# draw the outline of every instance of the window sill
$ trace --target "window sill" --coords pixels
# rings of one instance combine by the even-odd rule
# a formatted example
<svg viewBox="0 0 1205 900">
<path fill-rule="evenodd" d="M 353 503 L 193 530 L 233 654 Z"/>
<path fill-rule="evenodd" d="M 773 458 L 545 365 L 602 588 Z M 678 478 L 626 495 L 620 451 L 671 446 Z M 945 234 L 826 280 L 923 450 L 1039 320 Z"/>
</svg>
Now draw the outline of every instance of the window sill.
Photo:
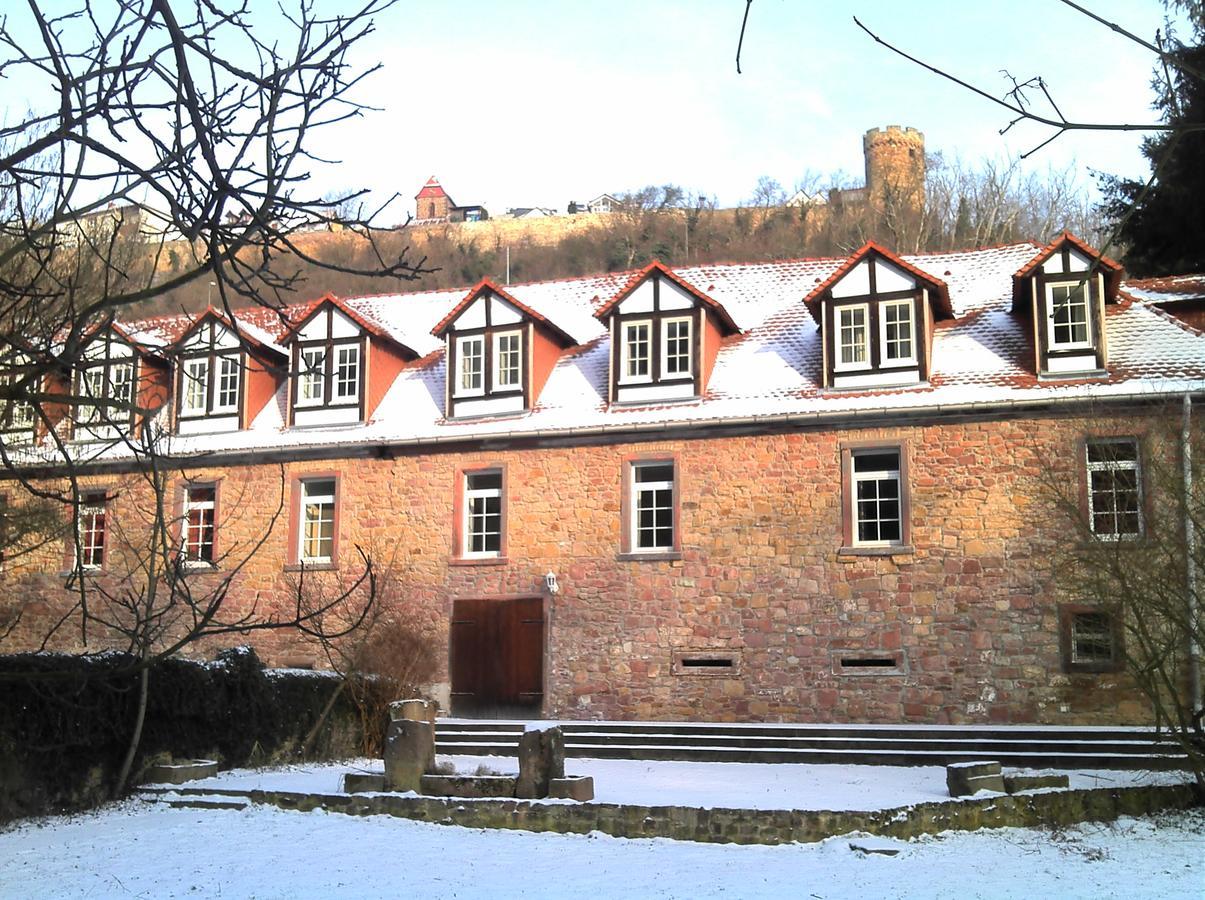
<svg viewBox="0 0 1205 900">
<path fill-rule="evenodd" d="M 449 565 L 457 567 L 488 566 L 503 566 L 509 564 L 509 558 L 501 556 L 462 557 L 453 557 L 449 559 Z"/>
<path fill-rule="evenodd" d="M 616 555 L 616 559 L 620 561 L 677 561 L 682 559 L 683 555 L 681 551 L 662 551 L 631 551 L 621 552 Z"/>
<path fill-rule="evenodd" d="M 284 572 L 314 572 L 337 571 L 339 567 L 337 563 L 333 562 L 325 563 L 310 563 L 289 563 L 284 566 Z"/>
<path fill-rule="evenodd" d="M 1063 670 L 1066 675 L 1101 675 L 1118 674 L 1125 670 L 1124 664 L 1116 662 L 1108 663 L 1064 663 Z"/>
<path fill-rule="evenodd" d="M 898 545 L 876 546 L 844 546 L 839 548 L 837 552 L 838 557 L 863 557 L 906 556 L 915 554 L 915 548 L 909 544 L 900 544 Z"/>
<path fill-rule="evenodd" d="M 102 568 L 97 568 L 93 567 L 80 570 L 73 569 L 60 571 L 57 575 L 61 578 L 68 579 L 81 575 L 84 579 L 104 576 L 108 573 Z"/>
</svg>

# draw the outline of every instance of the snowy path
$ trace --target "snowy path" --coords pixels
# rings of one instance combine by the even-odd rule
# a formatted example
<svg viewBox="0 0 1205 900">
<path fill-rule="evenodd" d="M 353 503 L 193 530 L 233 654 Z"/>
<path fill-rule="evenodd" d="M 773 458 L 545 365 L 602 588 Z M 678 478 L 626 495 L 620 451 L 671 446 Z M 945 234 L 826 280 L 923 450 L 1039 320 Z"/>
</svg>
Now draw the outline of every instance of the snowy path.
<svg viewBox="0 0 1205 900">
<path fill-rule="evenodd" d="M 945 834 L 902 844 L 899 857 L 867 856 L 851 851 L 848 836 L 808 845 L 744 846 L 464 829 L 386 817 L 355 818 L 336 814 L 288 812 L 261 806 L 239 811 L 176 810 L 132 802 L 82 816 L 28 822 L 0 832 L 0 898 L 254 898 L 426 897 L 433 898 L 691 898 L 944 898 L 1196 898 L 1205 894 L 1205 815 L 1202 811 L 1103 825 L 1084 825 L 1060 832 L 1020 829 Z"/>
</svg>

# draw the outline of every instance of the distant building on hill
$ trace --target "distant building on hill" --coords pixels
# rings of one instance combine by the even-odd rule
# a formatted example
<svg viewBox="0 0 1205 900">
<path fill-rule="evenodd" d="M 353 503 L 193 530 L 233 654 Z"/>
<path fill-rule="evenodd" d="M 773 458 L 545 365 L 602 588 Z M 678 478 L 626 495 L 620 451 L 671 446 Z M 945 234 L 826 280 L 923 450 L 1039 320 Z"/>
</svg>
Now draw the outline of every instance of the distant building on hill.
<svg viewBox="0 0 1205 900">
<path fill-rule="evenodd" d="M 416 195 L 415 222 L 421 224 L 443 222 L 465 222 L 488 220 L 489 214 L 483 205 L 473 205 L 457 206 L 435 176 L 431 176 Z"/>
<path fill-rule="evenodd" d="M 868 204 L 881 214 L 886 211 L 905 211 L 918 212 L 923 208 L 925 197 L 925 155 L 923 134 L 915 128 L 893 126 L 869 129 L 864 136 L 865 187 L 829 190 L 828 203 L 835 208 L 849 208 Z"/>
</svg>

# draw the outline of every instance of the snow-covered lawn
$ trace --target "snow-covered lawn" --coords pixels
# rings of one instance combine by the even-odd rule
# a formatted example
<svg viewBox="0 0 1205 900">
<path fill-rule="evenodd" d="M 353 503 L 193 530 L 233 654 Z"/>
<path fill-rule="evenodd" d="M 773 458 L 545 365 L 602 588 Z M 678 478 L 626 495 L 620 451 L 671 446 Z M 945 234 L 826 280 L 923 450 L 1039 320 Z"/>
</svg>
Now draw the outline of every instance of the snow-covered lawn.
<svg viewBox="0 0 1205 900">
<path fill-rule="evenodd" d="M 934 801 L 949 801 L 944 767 L 857 766 L 580 759 L 572 758 L 565 761 L 567 775 L 590 775 L 594 778 L 596 801 L 647 806 L 669 805 L 718 808 L 836 810 L 854 811 L 883 809 Z M 234 770 L 191 783 L 187 786 L 244 790 L 256 789 L 316 793 L 338 793 L 345 771 L 383 772 L 381 760 L 360 760 L 349 763 L 318 764 L 257 770 Z M 1177 783 L 1189 778 L 1182 772 L 1097 771 L 1069 772 L 1071 787 L 1082 788 Z M 459 773 L 473 774 L 480 765 L 502 774 L 517 774 L 517 758 L 492 756 L 439 756 L 440 761 L 451 761 Z"/>
<path fill-rule="evenodd" d="M 465 829 L 381 816 L 359 818 L 321 812 L 299 813 L 258 806 L 239 811 L 174 809 L 133 801 L 81 816 L 26 822 L 0 832 L 0 898 L 286 898 L 395 897 L 450 898 L 740 898 L 1061 898 L 1197 898 L 1205 892 L 1205 813 L 1198 811 L 1105 825 L 1085 825 L 1058 832 L 1018 829 L 944 834 L 907 843 L 870 839 L 876 844 L 894 843 L 902 849 L 898 856 L 865 855 L 850 849 L 850 836 L 807 845 L 750 846 Z"/>
</svg>

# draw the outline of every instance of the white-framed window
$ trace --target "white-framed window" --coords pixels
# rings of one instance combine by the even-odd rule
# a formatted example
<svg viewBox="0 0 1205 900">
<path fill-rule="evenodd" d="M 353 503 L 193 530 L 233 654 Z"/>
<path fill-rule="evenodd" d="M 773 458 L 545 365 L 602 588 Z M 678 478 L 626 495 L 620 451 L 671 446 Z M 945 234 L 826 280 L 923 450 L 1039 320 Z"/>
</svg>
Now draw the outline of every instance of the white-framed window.
<svg viewBox="0 0 1205 900">
<path fill-rule="evenodd" d="M 299 356 L 300 364 L 297 405 L 322 405 L 325 399 L 325 385 L 326 351 L 324 347 L 310 347 L 300 349 Z"/>
<path fill-rule="evenodd" d="M 105 559 L 107 510 L 106 496 L 102 493 L 82 495 L 78 516 L 78 528 L 76 540 L 76 550 L 79 566 L 84 569 L 97 570 L 103 567 Z"/>
<path fill-rule="evenodd" d="M 333 560 L 334 542 L 336 481 L 328 478 L 302 480 L 301 485 L 301 527 L 299 531 L 300 543 L 298 557 L 301 563 L 330 564 Z"/>
<path fill-rule="evenodd" d="M 661 320 L 662 338 L 662 377 L 682 377 L 691 375 L 691 342 L 692 320 L 688 316 L 679 318 L 669 318 Z"/>
<path fill-rule="evenodd" d="M 197 358 L 185 360 L 182 370 L 183 383 L 182 388 L 182 413 L 191 414 L 203 415 L 207 410 L 207 402 L 209 383 L 209 358 Z"/>
<path fill-rule="evenodd" d="M 634 551 L 666 551 L 674 549 L 674 519 L 675 465 L 672 461 L 634 462 L 631 467 L 631 493 L 632 501 L 631 546 Z"/>
<path fill-rule="evenodd" d="M 1116 661 L 1115 633 L 1111 615 L 1104 611 L 1082 611 L 1072 613 L 1070 617 L 1070 661 L 1074 666 L 1108 666 Z"/>
<path fill-rule="evenodd" d="M 645 382 L 651 380 L 652 320 L 627 321 L 621 324 L 621 340 L 620 344 L 621 356 L 621 382 Z"/>
<path fill-rule="evenodd" d="M 31 402 L 20 400 L 12 400 L 9 405 L 8 414 L 8 426 L 14 430 L 27 430 L 33 428 L 36 420 L 35 410 Z"/>
<path fill-rule="evenodd" d="M 0 411 L 0 428 L 13 431 L 22 430 L 30 430 L 35 426 L 36 414 L 32 401 L 13 399 L 6 402 L 4 409 Z M 11 357 L 3 364 L 8 371 L 0 375 L 0 384 L 14 384 L 21 380 L 21 370 L 29 364 L 28 359 L 22 356 Z"/>
<path fill-rule="evenodd" d="M 455 396 L 478 396 L 484 394 L 485 341 L 482 335 L 461 336 L 455 340 L 457 364 L 455 387 Z"/>
<path fill-rule="evenodd" d="M 466 473 L 464 487 L 464 555 L 472 557 L 498 556 L 501 551 L 502 525 L 502 473 L 498 471 Z"/>
<path fill-rule="evenodd" d="M 494 333 L 494 377 L 493 386 L 495 390 L 522 388 L 522 379 L 521 332 L 517 331 Z"/>
<path fill-rule="evenodd" d="M 238 356 L 226 355 L 218 358 L 218 378 L 215 402 L 215 411 L 236 411 L 239 404 L 239 392 L 241 373 L 241 362 Z"/>
<path fill-rule="evenodd" d="M 852 454 L 852 504 L 851 517 L 853 543 L 859 546 L 884 546 L 901 543 L 903 532 L 900 451 L 895 449 L 855 450 Z"/>
<path fill-rule="evenodd" d="M 334 400 L 355 400 L 359 398 L 360 366 L 360 347 L 356 345 L 343 345 L 335 347 Z"/>
<path fill-rule="evenodd" d="M 112 398 L 119 406 L 119 410 L 114 418 L 128 418 L 128 407 L 133 404 L 134 368 L 132 363 L 115 363 L 108 366 Z"/>
<path fill-rule="evenodd" d="M 1048 318 L 1048 341 L 1051 349 L 1079 349 L 1092 347 L 1089 323 L 1089 294 L 1087 281 L 1079 283 L 1048 285 L 1048 301 L 1051 309 Z"/>
<path fill-rule="evenodd" d="M 215 560 L 214 553 L 216 529 L 216 488 L 211 485 L 206 486 L 190 486 L 185 489 L 184 495 L 182 525 L 182 544 L 185 562 L 189 564 L 204 565 L 212 565 Z"/>
<path fill-rule="evenodd" d="M 885 367 L 915 364 L 917 359 L 913 300 L 908 299 L 883 301 L 879 304 L 880 364 Z"/>
<path fill-rule="evenodd" d="M 869 325 L 869 304 L 839 306 L 836 311 L 837 323 L 837 339 L 836 370 L 865 369 L 870 366 Z"/>
<path fill-rule="evenodd" d="M 1112 539 L 1140 536 L 1143 528 L 1140 465 L 1137 441 L 1131 439 L 1090 440 L 1086 446 L 1086 459 L 1088 483 L 1088 513 L 1091 530 L 1097 537 Z"/>
</svg>

